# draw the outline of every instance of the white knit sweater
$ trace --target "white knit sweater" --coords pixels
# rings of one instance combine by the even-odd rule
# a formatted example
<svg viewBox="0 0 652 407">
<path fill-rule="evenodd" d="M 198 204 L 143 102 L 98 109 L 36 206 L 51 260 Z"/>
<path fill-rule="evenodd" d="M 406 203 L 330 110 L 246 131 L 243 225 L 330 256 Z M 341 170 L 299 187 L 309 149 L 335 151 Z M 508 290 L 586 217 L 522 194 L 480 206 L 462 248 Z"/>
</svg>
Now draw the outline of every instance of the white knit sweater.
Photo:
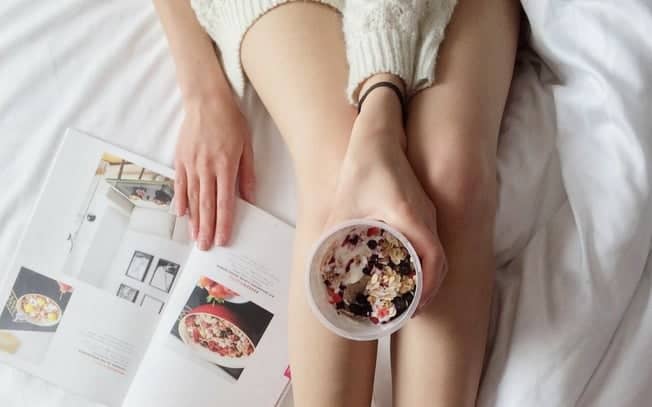
<svg viewBox="0 0 652 407">
<path fill-rule="evenodd" d="M 457 0 L 313 0 L 333 7 L 342 13 L 349 69 L 347 94 L 351 102 L 357 103 L 359 84 L 374 73 L 390 73 L 400 76 L 406 83 L 408 96 L 433 84 L 437 52 Z M 237 94 L 242 96 L 246 80 L 240 62 L 240 49 L 242 38 L 251 25 L 268 10 L 292 0 L 190 0 L 199 21 L 216 43 L 220 52 L 225 72 Z"/>
</svg>

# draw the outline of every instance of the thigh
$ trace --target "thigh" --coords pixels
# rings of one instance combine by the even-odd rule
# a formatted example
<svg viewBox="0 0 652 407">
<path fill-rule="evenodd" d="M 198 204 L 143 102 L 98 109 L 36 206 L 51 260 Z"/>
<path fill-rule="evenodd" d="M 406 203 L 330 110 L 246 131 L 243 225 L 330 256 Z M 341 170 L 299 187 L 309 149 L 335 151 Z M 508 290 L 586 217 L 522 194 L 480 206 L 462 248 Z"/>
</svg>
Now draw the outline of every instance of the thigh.
<svg viewBox="0 0 652 407">
<path fill-rule="evenodd" d="M 336 175 L 347 146 L 355 114 L 354 110 L 346 100 L 345 89 L 348 74 L 340 14 L 328 7 L 312 3 L 296 2 L 276 8 L 265 15 L 247 33 L 242 46 L 242 63 L 251 82 L 283 135 L 293 158 L 298 186 L 299 211 L 297 221 L 294 262 L 291 280 L 289 326 L 290 358 L 293 376 L 293 388 L 296 404 L 308 406 L 331 406 L 335 405 L 370 406 L 376 348 L 375 342 L 353 342 L 340 338 L 326 330 L 310 311 L 305 296 L 303 277 L 307 251 L 320 234 L 330 209 L 330 200 L 334 192 Z"/>
<path fill-rule="evenodd" d="M 314 2 L 295 2 L 278 7 L 269 12 L 249 30 L 242 44 L 241 57 L 245 72 L 274 120 L 285 140 L 295 163 L 300 188 L 305 187 L 304 181 L 314 182 L 316 177 L 325 181 L 328 187 L 332 187 L 333 178 L 346 149 L 356 111 L 347 101 L 345 92 L 348 73 L 340 13 L 330 7 Z"/>
<path fill-rule="evenodd" d="M 493 230 L 496 200 L 496 175 L 495 164 L 498 133 L 512 75 L 518 32 L 519 8 L 517 0 L 474 1 L 459 0 L 440 50 L 434 86 L 417 94 L 409 105 L 408 140 L 408 155 L 417 175 L 437 208 L 438 231 L 448 260 L 449 272 L 443 285 L 432 303 L 392 339 L 392 359 L 395 405 L 474 405 L 483 361 L 494 275 L 493 248 Z"/>
</svg>

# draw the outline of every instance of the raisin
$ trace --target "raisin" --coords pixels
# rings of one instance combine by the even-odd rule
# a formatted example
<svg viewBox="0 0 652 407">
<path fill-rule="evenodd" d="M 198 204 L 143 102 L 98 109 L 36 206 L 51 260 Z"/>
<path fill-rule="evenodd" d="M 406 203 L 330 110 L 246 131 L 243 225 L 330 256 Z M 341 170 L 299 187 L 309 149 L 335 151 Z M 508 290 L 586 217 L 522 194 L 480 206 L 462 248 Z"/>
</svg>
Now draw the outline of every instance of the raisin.
<svg viewBox="0 0 652 407">
<path fill-rule="evenodd" d="M 365 316 L 366 314 L 365 310 L 364 309 L 361 305 L 354 303 L 353 303 L 349 305 L 349 311 L 355 315 L 361 316 Z"/>
<path fill-rule="evenodd" d="M 368 262 L 369 265 L 372 266 L 378 263 L 379 258 L 378 255 L 374 254 L 369 257 Z"/>
<path fill-rule="evenodd" d="M 349 305 L 349 311 L 355 315 L 362 316 L 370 316 L 372 311 L 371 305 L 367 303 L 365 304 L 361 304 L 353 303 Z"/>
<path fill-rule="evenodd" d="M 405 298 L 401 297 L 395 297 L 392 301 L 396 309 L 396 316 L 397 316 L 403 313 L 408 307 L 408 303 Z"/>
<path fill-rule="evenodd" d="M 364 310 L 366 316 L 370 316 L 373 310 L 372 311 L 372 306 L 367 301 L 366 303 L 361 305 L 363 310 Z"/>
<path fill-rule="evenodd" d="M 355 302 L 361 305 L 369 304 L 369 303 L 366 296 L 362 293 L 359 293 L 356 295 Z"/>
<path fill-rule="evenodd" d="M 339 310 L 344 308 L 345 307 L 345 303 L 343 301 L 339 301 L 341 302 L 336 303 L 336 309 Z"/>
<path fill-rule="evenodd" d="M 347 235 L 343 241 L 342 246 L 349 244 L 353 246 L 355 246 L 357 245 L 359 241 L 359 236 L 356 234 L 352 234 L 354 235 Z"/>
<path fill-rule="evenodd" d="M 376 249 L 376 248 L 378 244 L 376 240 L 370 240 L 367 242 L 367 246 L 372 250 Z"/>
<path fill-rule="evenodd" d="M 414 298 L 414 295 L 411 293 L 413 292 L 408 292 L 404 294 L 403 294 L 402 298 L 406 301 L 407 305 L 411 304 Z"/>
<path fill-rule="evenodd" d="M 398 266 L 398 272 L 402 275 L 407 275 L 410 273 L 411 269 L 409 261 L 406 259 L 405 259 L 401 261 Z"/>
<path fill-rule="evenodd" d="M 365 266 L 362 270 L 363 273 L 367 275 L 370 275 L 372 270 L 371 269 L 368 264 L 367 266 Z"/>
</svg>

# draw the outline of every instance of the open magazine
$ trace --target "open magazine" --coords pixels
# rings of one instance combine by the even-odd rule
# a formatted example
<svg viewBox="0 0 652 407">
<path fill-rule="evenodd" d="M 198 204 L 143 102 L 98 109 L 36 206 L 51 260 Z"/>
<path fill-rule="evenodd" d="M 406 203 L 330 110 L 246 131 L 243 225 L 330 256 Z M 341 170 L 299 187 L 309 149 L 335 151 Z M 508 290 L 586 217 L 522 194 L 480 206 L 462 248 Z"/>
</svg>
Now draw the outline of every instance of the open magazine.
<svg viewBox="0 0 652 407">
<path fill-rule="evenodd" d="M 21 244 L 0 286 L 0 363 L 8 363 L 97 402 L 113 406 L 177 406 L 206 405 L 273 406 L 279 402 L 289 384 L 286 308 L 293 228 L 252 206 L 238 200 L 233 237 L 229 246 L 202 253 L 189 241 L 187 219 L 174 216 L 173 171 L 74 130 L 69 130 L 60 148 Z"/>
</svg>

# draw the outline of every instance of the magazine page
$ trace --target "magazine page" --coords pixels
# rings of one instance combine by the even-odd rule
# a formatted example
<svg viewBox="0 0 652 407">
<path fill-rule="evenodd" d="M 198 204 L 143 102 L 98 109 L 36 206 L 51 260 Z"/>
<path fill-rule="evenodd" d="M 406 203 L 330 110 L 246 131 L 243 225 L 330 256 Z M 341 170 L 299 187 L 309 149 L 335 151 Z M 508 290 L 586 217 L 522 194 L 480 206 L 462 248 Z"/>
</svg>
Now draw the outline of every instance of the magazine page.
<svg viewBox="0 0 652 407">
<path fill-rule="evenodd" d="M 11 364 L 95 401 L 110 405 L 120 405 L 138 368 L 160 316 L 181 276 L 191 246 L 187 239 L 187 225 L 172 214 L 171 207 L 174 193 L 171 170 L 76 131 L 69 131 L 61 145 L 21 243 L 0 287 L 0 363 Z"/>
<path fill-rule="evenodd" d="M 163 314 L 152 341 L 126 399 L 125 405 L 137 407 L 148 405 L 160 406 L 205 405 L 274 406 L 289 383 L 287 340 L 287 300 L 293 231 L 291 227 L 243 201 L 238 201 L 234 226 L 234 235 L 228 247 L 216 247 L 207 252 L 192 250 L 178 286 Z"/>
</svg>

